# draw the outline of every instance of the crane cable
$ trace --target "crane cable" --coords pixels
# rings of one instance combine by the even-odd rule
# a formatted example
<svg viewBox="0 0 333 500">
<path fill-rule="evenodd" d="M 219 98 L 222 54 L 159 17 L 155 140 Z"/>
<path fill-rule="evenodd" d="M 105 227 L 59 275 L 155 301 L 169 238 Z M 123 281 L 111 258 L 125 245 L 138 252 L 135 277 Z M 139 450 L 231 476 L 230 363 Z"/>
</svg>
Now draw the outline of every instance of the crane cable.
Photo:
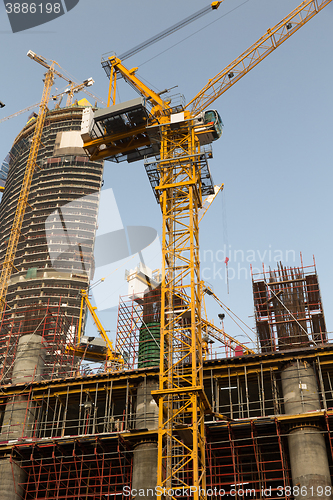
<svg viewBox="0 0 333 500">
<path fill-rule="evenodd" d="M 212 296 L 215 300 L 222 308 L 235 323 L 251 341 L 251 342 L 255 342 L 253 340 L 244 330 L 231 315 L 234 315 L 237 319 L 239 321 L 246 327 L 250 330 L 253 335 L 253 329 L 252 329 L 240 318 L 228 307 L 220 300 L 212 290 L 210 287 L 205 287 L 204 292 L 208 294 L 206 295 Z"/>
<path fill-rule="evenodd" d="M 180 44 L 198 33 L 203 30 L 215 23 L 224 17 L 225 17 L 244 5 L 250 1 L 251 0 L 245 0 L 244 2 L 217 18 L 213 21 L 207 24 L 193 33 L 184 38 L 155 55 L 150 58 L 142 63 L 139 64 L 139 68 L 140 67 L 154 59 L 164 53 Z"/>
<path fill-rule="evenodd" d="M 142 50 L 159 41 L 189 24 L 202 16 L 212 10 L 216 10 L 222 1 L 219 2 L 214 2 L 199 10 L 195 13 L 178 22 L 172 26 L 164 30 L 158 34 L 141 43 L 133 48 L 125 52 L 119 56 L 122 61 L 136 54 Z M 217 5 L 213 6 L 214 3 Z"/>
</svg>

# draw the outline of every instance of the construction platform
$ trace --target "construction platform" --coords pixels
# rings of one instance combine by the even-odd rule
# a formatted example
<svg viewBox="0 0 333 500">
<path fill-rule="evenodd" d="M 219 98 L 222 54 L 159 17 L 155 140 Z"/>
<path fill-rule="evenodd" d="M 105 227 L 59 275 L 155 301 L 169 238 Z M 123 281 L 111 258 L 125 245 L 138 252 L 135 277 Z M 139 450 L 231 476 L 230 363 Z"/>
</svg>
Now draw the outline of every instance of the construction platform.
<svg viewBox="0 0 333 500">
<path fill-rule="evenodd" d="M 24 499 L 41 498 L 84 498 L 103 498 L 111 495 L 124 496 L 123 488 L 131 484 L 133 453 L 138 444 L 157 441 L 157 429 L 149 430 L 144 424 L 153 418 L 150 414 L 140 415 L 140 426 L 136 409 L 138 388 L 152 380 L 158 380 L 158 367 L 145 368 L 113 374 L 107 373 L 3 386 L 0 399 L 1 412 L 4 416 L 7 404 L 12 408 L 12 421 L 7 421 L 7 431 L 2 425 L 0 437 L 0 453 L 3 460 L 10 458 L 12 468 L 18 467 L 25 473 L 21 477 Z M 291 485 L 289 455 L 287 437 L 291 429 L 301 426 L 319 428 L 326 441 L 331 471 L 333 466 L 333 386 L 333 344 L 329 344 L 316 348 L 306 348 L 300 353 L 294 350 L 272 354 L 251 355 L 204 362 L 204 385 L 213 413 L 206 415 L 205 421 L 207 441 L 206 451 L 208 488 L 229 491 L 242 488 L 256 490 L 251 498 L 261 498 L 262 489 L 270 488 L 270 498 L 291 498 L 280 494 L 279 486 L 285 488 Z M 281 369 L 291 363 L 299 362 L 313 367 L 319 382 L 320 411 L 294 415 L 285 415 L 281 383 Z M 18 437 L 15 428 L 15 400 L 18 394 L 24 399 L 26 415 Z"/>
</svg>

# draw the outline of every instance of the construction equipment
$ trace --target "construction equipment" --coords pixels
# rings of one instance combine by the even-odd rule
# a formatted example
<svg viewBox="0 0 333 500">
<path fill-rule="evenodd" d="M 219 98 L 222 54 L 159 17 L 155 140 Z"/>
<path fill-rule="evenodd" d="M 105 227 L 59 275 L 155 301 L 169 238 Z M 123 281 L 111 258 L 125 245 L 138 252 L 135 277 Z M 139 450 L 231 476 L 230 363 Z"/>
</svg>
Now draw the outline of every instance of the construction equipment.
<svg viewBox="0 0 333 500">
<path fill-rule="evenodd" d="M 86 290 L 83 289 L 80 291 L 81 295 L 81 302 L 77 341 L 75 347 L 71 346 L 67 346 L 66 351 L 84 359 L 88 361 L 93 361 L 106 362 L 106 371 L 117 371 L 121 369 L 124 363 L 124 361 L 120 353 L 116 353 L 112 342 L 109 338 L 96 313 L 96 307 L 93 307 L 90 301 Z M 87 308 L 91 315 L 99 333 L 103 338 L 83 336 L 82 331 L 84 328 L 83 323 L 84 311 Z"/>
<path fill-rule="evenodd" d="M 87 87 L 93 85 L 94 81 L 91 77 L 82 83 L 74 85 L 74 81 L 70 83 L 70 87 L 66 89 L 58 94 L 49 97 L 49 99 L 56 100 L 61 97 L 65 94 L 69 94 L 68 95 L 66 106 L 70 106 L 72 104 L 73 94 L 83 90 Z M 0 121 L 0 123 L 15 117 L 37 107 L 41 104 L 36 103 L 14 113 L 13 114 L 3 118 Z"/>
<path fill-rule="evenodd" d="M 20 193 L 9 238 L 6 254 L 2 266 L 0 281 L 0 313 L 2 313 L 5 307 L 7 290 L 14 263 L 16 251 L 20 236 L 23 221 L 35 168 L 43 130 L 51 88 L 54 82 L 54 77 L 57 76 L 65 80 L 69 83 L 73 82 L 54 68 L 57 63 L 53 61 L 48 62 L 42 57 L 29 50 L 26 55 L 48 69 L 45 77 L 43 93 L 36 122 L 30 150 Z M 79 85 L 91 85 L 91 79 Z M 71 92 L 74 93 L 74 86 Z"/>
<path fill-rule="evenodd" d="M 72 100 L 74 95 L 74 93 L 80 92 L 82 90 L 86 87 L 93 85 L 94 81 L 92 78 L 88 78 L 90 79 L 84 80 L 81 84 L 77 85 L 74 85 L 74 82 L 70 82 L 70 87 L 63 92 L 68 94 L 66 105 L 66 106 L 70 106 L 72 104 Z"/>
<path fill-rule="evenodd" d="M 120 55 L 120 59 L 124 60 L 136 54 L 142 50 L 161 40 L 194 21 L 198 19 L 212 10 L 217 10 L 219 6 L 223 0 L 219 1 L 214 1 L 205 7 L 194 13 L 170 27 L 157 34 L 142 43 L 127 51 Z"/>
<path fill-rule="evenodd" d="M 204 200 L 203 198 L 202 207 L 199 211 L 198 214 L 199 223 L 200 223 L 206 213 L 214 200 L 220 191 L 222 191 L 224 187 L 224 183 L 220 185 L 215 185 L 214 188 L 214 194 L 208 195 Z"/>
<path fill-rule="evenodd" d="M 276 26 L 270 30 L 249 49 L 215 77 L 184 107 L 173 105 L 148 87 L 135 76 L 137 68 L 126 69 L 119 58 L 112 56 L 102 60 L 102 64 L 110 78 L 108 103 L 113 105 L 94 114 L 88 109 L 83 117 L 82 136 L 87 154 L 94 160 L 105 158 L 115 161 L 134 161 L 146 157 L 156 157 L 154 161 L 145 161 L 146 171 L 163 215 L 162 250 L 161 327 L 160 377 L 159 390 L 153 392 L 159 404 L 158 471 L 157 485 L 167 498 L 174 498 L 175 488 L 186 488 L 192 493 L 195 500 L 205 497 L 205 446 L 204 413 L 212 412 L 203 387 L 203 349 L 201 312 L 202 290 L 200 275 L 198 212 L 202 205 L 202 196 L 215 193 L 207 161 L 211 154 L 204 146 L 220 137 L 222 130 L 222 123 L 217 111 L 207 109 L 216 99 L 333 0 L 311 1 L 303 2 Z M 116 105 L 114 99 L 118 74 L 140 93 L 140 98 Z M 191 478 L 190 485 L 186 478 Z"/>
<path fill-rule="evenodd" d="M 254 351 L 226 333 L 225 331 L 218 328 L 215 325 L 204 319 L 202 319 L 203 325 L 205 330 L 207 334 L 223 343 L 227 342 L 230 348 L 234 350 L 236 347 L 240 349 L 243 354 L 256 354 Z M 231 312 L 231 310 L 220 300 L 209 286 L 205 286 L 203 289 L 203 293 L 213 297 L 218 304 L 224 309 Z M 246 335 L 252 343 L 254 343 L 252 338 L 246 334 Z M 224 317 L 224 314 L 221 316 Z"/>
</svg>

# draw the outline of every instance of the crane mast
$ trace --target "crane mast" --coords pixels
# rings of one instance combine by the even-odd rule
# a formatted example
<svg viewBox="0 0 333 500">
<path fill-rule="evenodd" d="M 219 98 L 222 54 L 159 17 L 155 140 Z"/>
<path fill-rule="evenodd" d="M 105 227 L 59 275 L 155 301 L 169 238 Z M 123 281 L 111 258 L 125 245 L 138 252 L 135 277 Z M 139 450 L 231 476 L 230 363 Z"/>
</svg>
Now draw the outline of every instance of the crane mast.
<svg viewBox="0 0 333 500">
<path fill-rule="evenodd" d="M 219 137 L 218 113 L 214 110 L 205 112 L 216 118 L 212 123 L 202 112 L 223 93 L 333 0 L 306 0 L 232 63 L 217 75 L 182 109 L 172 107 L 170 102 L 163 100 L 135 76 L 136 68 L 128 71 L 115 56 L 102 60 L 102 65 L 110 78 L 108 102 L 113 104 L 87 121 L 82 131 L 85 149 L 92 159 L 108 158 L 115 161 L 134 161 L 143 157 L 155 156 L 156 160 L 145 160 L 145 167 L 157 200 L 160 205 L 163 219 L 162 240 L 162 264 L 159 389 L 152 392 L 159 406 L 158 455 L 158 497 L 175 498 L 171 490 L 182 488 L 189 490 L 195 500 L 205 497 L 205 440 L 204 415 L 212 411 L 204 391 L 203 380 L 203 349 L 201 312 L 203 285 L 200 277 L 198 213 L 202 206 L 202 195 L 215 194 L 207 160 L 210 155 L 201 147 Z M 141 94 L 142 102 L 130 102 L 115 106 L 115 95 L 117 75 L 121 76 Z M 152 108 L 148 113 L 144 105 L 147 100 L 152 103 Z M 152 148 L 158 143 L 158 152 Z"/>
<path fill-rule="evenodd" d="M 161 125 L 161 160 L 155 165 L 161 181 L 155 188 L 159 194 L 163 220 L 162 247 L 161 329 L 161 344 L 159 388 L 154 394 L 158 399 L 159 408 L 158 461 L 158 486 L 167 490 L 174 488 L 188 488 L 194 483 L 198 488 L 194 495 L 195 500 L 199 498 L 199 488 L 205 491 L 205 468 L 204 413 L 210 408 L 203 387 L 203 366 L 201 320 L 201 300 L 202 290 L 200 277 L 198 212 L 202 204 L 201 173 L 201 163 L 206 161 L 200 154 L 200 146 L 194 132 L 193 121 L 189 119 L 182 121 L 175 130 L 170 124 Z M 187 484 L 185 477 L 192 476 L 191 484 Z"/>
</svg>

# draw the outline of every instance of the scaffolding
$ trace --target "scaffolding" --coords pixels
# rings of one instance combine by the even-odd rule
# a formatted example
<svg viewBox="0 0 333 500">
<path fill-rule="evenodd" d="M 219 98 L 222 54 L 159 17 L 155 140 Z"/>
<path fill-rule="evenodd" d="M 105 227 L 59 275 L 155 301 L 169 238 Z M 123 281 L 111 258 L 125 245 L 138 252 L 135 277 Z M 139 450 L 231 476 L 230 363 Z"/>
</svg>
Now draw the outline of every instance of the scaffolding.
<svg viewBox="0 0 333 500">
<path fill-rule="evenodd" d="M 125 362 L 124 365 L 124 369 L 134 369 L 137 365 L 137 357 L 139 342 L 139 333 L 142 322 L 142 316 L 143 310 L 142 301 L 135 300 L 133 296 L 122 296 L 119 301 L 116 336 L 115 350 L 121 354 Z"/>
<path fill-rule="evenodd" d="M 160 346 L 161 302 L 161 285 L 151 288 L 147 287 L 146 291 L 139 294 L 133 294 L 119 297 L 116 338 L 115 347 L 117 352 L 121 353 L 125 361 L 123 369 L 128 370 L 153 366 L 159 366 Z M 223 325 L 220 327 L 202 317 L 202 325 L 205 360 L 237 356 L 242 356 L 246 354 L 247 345 L 239 343 L 224 331 Z M 189 300 L 183 290 L 182 298 L 174 296 L 174 302 L 185 307 Z"/>
<path fill-rule="evenodd" d="M 131 485 L 134 451 L 137 444 L 156 438 L 157 430 L 138 429 L 136 421 L 137 389 L 146 377 L 159 377 L 156 367 L 119 374 L 100 374 L 90 377 L 69 378 L 48 383 L 36 382 L 27 389 L 27 407 L 34 416 L 34 424 L 26 422 L 22 437 L 11 442 L 0 442 L 0 460 L 10 452 L 12 467 L 19 467 L 24 473 L 16 487 L 22 486 L 24 492 L 22 499 L 91 499 L 115 497 L 124 500 Z M 261 499 L 267 497 L 293 500 L 290 464 L 289 460 L 288 437 L 290 430 L 298 426 L 317 426 L 325 439 L 330 470 L 333 466 L 333 426 L 332 349 L 327 346 L 325 351 L 315 348 L 300 357 L 315 367 L 318 380 L 321 411 L 296 415 L 285 415 L 279 371 L 282 362 L 294 359 L 293 355 L 268 354 L 269 358 L 256 356 L 205 362 L 204 379 L 205 390 L 214 410 L 222 411 L 231 419 L 222 421 L 213 415 L 205 416 L 207 489 L 216 497 Z M 11 398 L 15 388 L 5 387 L 1 396 L 2 406 L 5 397 Z M 191 482 L 192 476 L 189 467 L 183 470 L 184 481 Z M 186 491 L 178 498 L 190 500 L 190 494 Z M 276 376 L 272 380 L 272 370 Z M 233 395 L 229 400 L 230 389 Z"/>
<path fill-rule="evenodd" d="M 106 372 L 84 377 L 76 371 L 76 376 L 49 380 L 36 380 L 28 384 L 2 386 L 0 398 L 0 460 L 11 453 L 13 467 L 16 463 L 26 474 L 22 480 L 25 499 L 40 498 L 50 499 L 105 498 L 109 495 L 123 496 L 123 486 L 130 486 L 133 452 L 137 443 L 153 439 L 157 432 L 137 428 L 137 390 L 145 379 L 158 377 L 158 366 L 111 374 Z M 214 414 L 205 416 L 207 443 L 206 449 L 207 489 L 226 490 L 225 498 L 242 497 L 242 489 L 252 490 L 250 498 L 264 498 L 263 490 L 267 490 L 270 498 L 294 498 L 290 495 L 281 495 L 279 488 L 291 487 L 288 441 L 288 432 L 298 426 L 316 426 L 324 436 L 331 470 L 333 462 L 333 352 L 331 344 L 299 351 L 278 352 L 206 361 L 204 365 L 204 386 Z M 281 378 L 281 367 L 297 358 L 307 362 L 315 370 L 321 410 L 298 415 L 285 415 Z M 17 401 L 23 416 L 14 437 L 15 417 L 11 423 L 12 431 L 11 440 L 6 439 L 6 409 L 13 409 L 13 399 Z M 191 481 L 191 470 L 183 470 L 187 481 Z M 226 415 L 223 422 L 215 415 Z M 75 470 L 78 478 L 75 483 Z M 236 488 L 237 495 L 231 492 Z"/>
<path fill-rule="evenodd" d="M 158 367 L 160 362 L 160 329 L 161 307 L 161 289 L 160 285 L 154 288 L 148 287 L 146 291 L 139 294 L 134 294 L 120 297 L 119 301 L 116 338 L 116 351 L 121 352 L 125 362 L 125 369 L 144 368 L 154 366 Z"/>
<path fill-rule="evenodd" d="M 131 487 L 133 459 L 133 449 L 120 434 L 114 438 L 80 439 L 73 441 L 42 444 L 17 444 L 12 449 L 12 466 L 18 466 L 25 472 L 26 478 L 17 487 L 22 486 L 24 493 L 21 499 L 48 499 L 53 500 L 61 498 L 65 500 L 112 498 L 126 499 Z M 290 465 L 288 461 L 288 447 L 284 427 L 276 420 L 266 423 L 250 422 L 242 425 L 222 424 L 211 424 L 206 426 L 207 434 L 206 458 L 207 464 L 207 492 L 226 498 L 241 498 L 260 499 L 265 498 L 289 500 L 293 499 Z M 333 414 L 325 416 L 327 427 L 323 433 L 328 441 L 332 440 L 333 424 Z M 186 493 L 178 497 L 183 500 L 192 498 Z M 188 475 L 187 480 L 191 480 L 190 473 L 185 471 L 184 476 Z M 332 452 L 330 448 L 329 457 L 332 465 Z"/>
<path fill-rule="evenodd" d="M 20 338 L 24 336 L 28 337 L 34 335 L 40 337 L 40 351 L 37 355 L 43 365 L 42 372 L 35 375 L 39 380 L 51 380 L 72 375 L 78 370 L 78 363 L 74 356 L 67 353 L 65 346 L 75 344 L 77 332 L 77 319 L 66 315 L 66 310 L 62 305 L 62 297 L 59 297 L 57 306 L 50 305 L 50 299 L 47 304 L 32 306 L 24 310 L 20 309 L 17 313 L 9 309 L 2 315 L 0 326 L 1 335 L 0 340 L 0 384 L 4 385 L 12 383 L 12 376 Z M 29 375 L 26 380 L 29 382 L 35 379 Z M 22 383 L 24 382 L 24 373 L 20 378 Z"/>
<path fill-rule="evenodd" d="M 55 443 L 35 445 L 31 448 L 23 445 L 14 447 L 13 451 L 15 455 L 23 458 L 18 464 L 25 473 L 26 479 L 20 484 L 24 492 L 23 500 L 40 498 L 57 499 L 74 499 L 124 498 L 123 487 L 131 483 L 132 465 L 131 458 L 121 437 L 116 439 L 80 440 L 68 443 Z"/>
<path fill-rule="evenodd" d="M 278 350 L 283 350 L 308 347 L 327 343 L 327 334 L 316 269 L 315 265 L 304 267 L 302 262 L 301 267 L 285 267 L 280 263 L 277 270 L 271 270 L 252 275 L 256 327 L 262 352 L 272 352 Z"/>
</svg>

